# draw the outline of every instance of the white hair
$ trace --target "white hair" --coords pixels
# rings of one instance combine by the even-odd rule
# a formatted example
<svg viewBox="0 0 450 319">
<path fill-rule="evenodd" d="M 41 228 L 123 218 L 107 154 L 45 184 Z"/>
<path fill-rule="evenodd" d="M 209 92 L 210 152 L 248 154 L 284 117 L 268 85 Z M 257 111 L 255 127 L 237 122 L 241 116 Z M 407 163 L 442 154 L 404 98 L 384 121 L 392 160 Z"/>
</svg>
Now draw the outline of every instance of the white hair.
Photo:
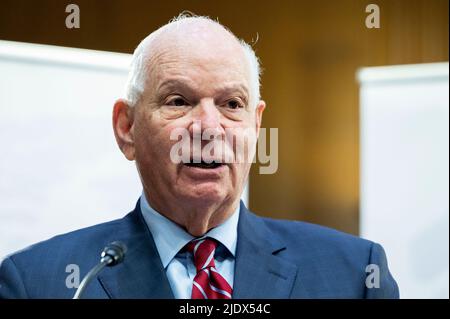
<svg viewBox="0 0 450 319">
<path fill-rule="evenodd" d="M 144 91 L 146 81 L 146 77 L 148 73 L 148 66 L 146 62 L 148 59 L 148 46 L 151 45 L 152 40 L 169 26 L 174 25 L 179 26 L 180 24 L 194 20 L 206 21 L 214 23 L 218 25 L 228 32 L 240 43 L 250 67 L 250 87 L 250 102 L 254 108 L 260 99 L 260 82 L 261 70 L 259 60 L 252 47 L 243 40 L 239 39 L 228 29 L 217 21 L 205 16 L 196 16 L 189 12 L 183 12 L 168 23 L 152 33 L 139 43 L 133 54 L 125 90 L 125 98 L 130 106 L 135 106 L 139 101 Z"/>
</svg>

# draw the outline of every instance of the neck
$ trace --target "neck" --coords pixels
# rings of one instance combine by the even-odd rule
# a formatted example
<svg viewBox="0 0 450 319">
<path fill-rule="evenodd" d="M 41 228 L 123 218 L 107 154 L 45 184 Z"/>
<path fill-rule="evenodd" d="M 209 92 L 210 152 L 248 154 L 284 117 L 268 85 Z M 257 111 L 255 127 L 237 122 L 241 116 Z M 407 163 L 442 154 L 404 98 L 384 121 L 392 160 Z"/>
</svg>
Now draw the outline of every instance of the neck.
<svg viewBox="0 0 450 319">
<path fill-rule="evenodd" d="M 184 201 L 182 202 L 174 200 L 159 201 L 151 195 L 151 193 L 144 189 L 144 193 L 149 204 L 159 213 L 185 229 L 190 234 L 195 237 L 203 236 L 206 233 L 211 229 L 220 225 L 228 219 L 232 215 L 239 205 L 240 198 L 235 199 L 229 198 L 218 203 L 216 202 L 209 203 L 208 201 Z"/>
</svg>

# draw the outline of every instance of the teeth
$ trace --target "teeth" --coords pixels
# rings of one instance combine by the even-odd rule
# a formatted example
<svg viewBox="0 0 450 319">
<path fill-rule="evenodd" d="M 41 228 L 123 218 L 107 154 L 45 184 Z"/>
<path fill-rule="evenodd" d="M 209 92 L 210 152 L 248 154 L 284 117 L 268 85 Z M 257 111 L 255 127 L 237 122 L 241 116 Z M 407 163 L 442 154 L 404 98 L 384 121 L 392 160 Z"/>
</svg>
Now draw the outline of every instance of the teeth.
<svg viewBox="0 0 450 319">
<path fill-rule="evenodd" d="M 201 163 L 186 163 L 187 166 L 194 167 L 207 168 L 215 168 L 220 166 L 222 164 L 213 162 L 211 163 L 206 163 L 202 161 Z"/>
</svg>

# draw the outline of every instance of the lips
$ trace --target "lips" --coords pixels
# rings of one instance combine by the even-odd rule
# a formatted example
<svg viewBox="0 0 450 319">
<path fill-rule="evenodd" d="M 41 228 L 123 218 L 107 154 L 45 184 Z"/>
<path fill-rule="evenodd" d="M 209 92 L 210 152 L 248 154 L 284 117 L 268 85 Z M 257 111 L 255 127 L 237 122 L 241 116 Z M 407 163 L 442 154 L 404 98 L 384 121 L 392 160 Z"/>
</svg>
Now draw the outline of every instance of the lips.
<svg viewBox="0 0 450 319">
<path fill-rule="evenodd" d="M 208 163 L 202 160 L 200 163 L 185 163 L 186 166 L 198 168 L 205 169 L 215 169 L 225 164 L 221 163 L 220 163 L 212 161 L 211 163 Z"/>
</svg>

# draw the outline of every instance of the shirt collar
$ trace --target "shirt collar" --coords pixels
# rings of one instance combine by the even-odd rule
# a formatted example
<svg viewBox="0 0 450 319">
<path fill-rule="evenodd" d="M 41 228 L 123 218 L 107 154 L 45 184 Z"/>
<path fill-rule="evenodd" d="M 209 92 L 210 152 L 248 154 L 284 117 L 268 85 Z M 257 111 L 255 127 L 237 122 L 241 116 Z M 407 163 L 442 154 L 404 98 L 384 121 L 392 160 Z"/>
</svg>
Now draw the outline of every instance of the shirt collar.
<svg viewBox="0 0 450 319">
<path fill-rule="evenodd" d="M 153 209 L 148 202 L 143 192 L 140 199 L 140 206 L 143 217 L 151 232 L 154 240 L 164 268 L 166 268 L 172 260 L 183 247 L 195 237 L 191 235 L 181 227 Z M 224 223 L 208 231 L 203 237 L 210 237 L 215 239 L 225 246 L 234 258 L 236 252 L 237 238 L 237 228 L 239 217 L 239 204 L 237 208 L 234 212 Z"/>
</svg>

